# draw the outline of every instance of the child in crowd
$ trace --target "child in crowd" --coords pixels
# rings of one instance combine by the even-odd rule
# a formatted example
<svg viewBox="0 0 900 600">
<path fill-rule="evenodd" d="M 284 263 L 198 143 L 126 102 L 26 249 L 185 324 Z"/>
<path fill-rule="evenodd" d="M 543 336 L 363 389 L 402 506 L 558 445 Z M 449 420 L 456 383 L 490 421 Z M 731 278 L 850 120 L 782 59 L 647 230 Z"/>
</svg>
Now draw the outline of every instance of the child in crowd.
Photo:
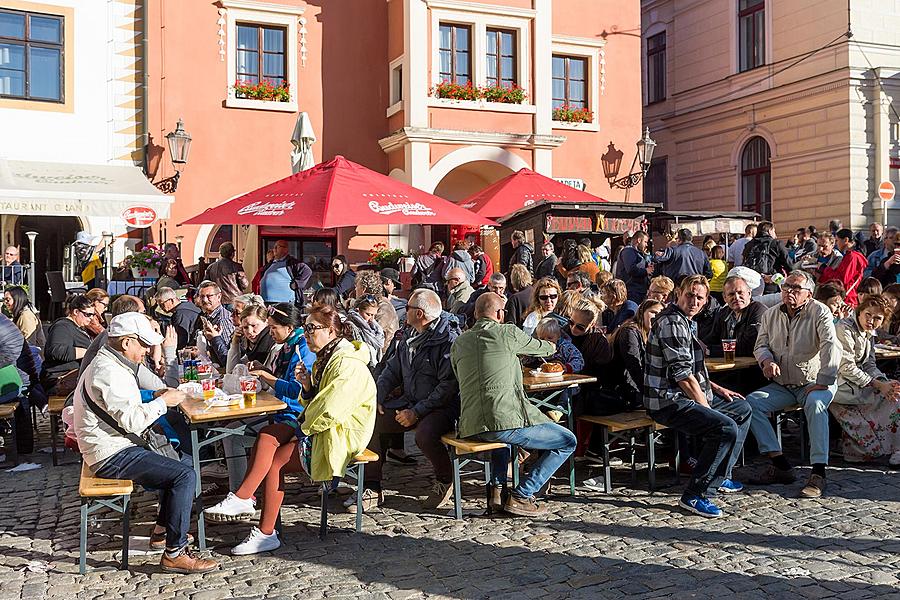
<svg viewBox="0 0 900 600">
<path fill-rule="evenodd" d="M 563 364 L 566 373 L 579 373 L 584 367 L 584 360 L 581 352 L 577 349 L 568 336 L 563 335 L 561 327 L 558 320 L 548 316 L 539 322 L 535 331 L 535 337 L 541 340 L 551 342 L 556 345 L 556 353 L 550 357 L 543 359 L 547 362 L 557 362 Z M 525 366 L 539 366 L 541 363 L 540 359 L 531 358 Z"/>
<path fill-rule="evenodd" d="M 716 245 L 712 247 L 710 254 L 710 265 L 713 275 L 709 282 L 710 294 L 717 299 L 720 305 L 724 305 L 723 292 L 723 287 L 728 271 L 728 267 L 725 261 L 725 250 L 721 245 Z"/>
<path fill-rule="evenodd" d="M 864 298 L 868 296 L 881 296 L 883 292 L 881 281 L 873 277 L 867 277 L 861 281 L 857 289 L 858 301 L 861 303 Z"/>
<path fill-rule="evenodd" d="M 831 281 L 817 286 L 814 295 L 814 300 L 821 302 L 827 306 L 834 316 L 835 323 L 845 318 L 850 315 L 852 308 L 843 301 L 846 295 L 843 284 L 838 281 Z"/>
</svg>

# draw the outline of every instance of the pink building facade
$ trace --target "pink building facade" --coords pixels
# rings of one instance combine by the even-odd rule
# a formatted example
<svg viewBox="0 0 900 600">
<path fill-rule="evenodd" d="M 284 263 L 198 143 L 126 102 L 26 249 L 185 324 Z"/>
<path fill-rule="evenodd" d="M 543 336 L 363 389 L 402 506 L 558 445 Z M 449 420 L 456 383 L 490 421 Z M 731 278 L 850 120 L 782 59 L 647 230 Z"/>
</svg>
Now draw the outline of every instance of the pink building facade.
<svg viewBox="0 0 900 600">
<path fill-rule="evenodd" d="M 279 237 L 291 238 L 293 251 L 310 262 L 329 261 L 332 254 L 347 253 L 352 263 L 364 261 L 374 242 L 414 251 L 436 239 L 449 239 L 449 228 L 410 226 L 382 228 L 360 226 L 333 231 L 298 230 L 286 222 L 282 228 L 251 228 L 234 225 L 181 227 L 177 224 L 211 206 L 291 173 L 291 136 L 299 111 L 308 113 L 318 141 L 312 147 L 317 163 L 339 155 L 456 202 L 524 166 L 551 177 L 570 179 L 603 199 L 624 201 L 624 191 L 609 189 L 599 158 L 611 140 L 629 156 L 641 133 L 640 5 L 636 0 L 494 0 L 487 2 L 452 0 L 328 0 L 290 1 L 221 0 L 215 4 L 199 2 L 147 2 L 146 121 L 148 172 L 156 183 L 175 174 L 164 141 L 180 117 L 193 140 L 189 160 L 180 177 L 169 219 L 153 228 L 155 237 L 181 241 L 185 261 L 214 256 L 220 241 L 234 240 L 249 272 L 255 270 L 262 252 Z M 442 97 L 441 82 L 457 83 L 471 97 L 471 88 L 522 88 L 525 99 L 516 103 Z M 281 101 L 248 99 L 233 87 L 237 81 L 253 83 L 262 79 L 287 84 Z M 579 122 L 566 121 L 562 105 L 581 110 Z M 638 187 L 629 198 L 636 201 L 642 196 Z"/>
</svg>

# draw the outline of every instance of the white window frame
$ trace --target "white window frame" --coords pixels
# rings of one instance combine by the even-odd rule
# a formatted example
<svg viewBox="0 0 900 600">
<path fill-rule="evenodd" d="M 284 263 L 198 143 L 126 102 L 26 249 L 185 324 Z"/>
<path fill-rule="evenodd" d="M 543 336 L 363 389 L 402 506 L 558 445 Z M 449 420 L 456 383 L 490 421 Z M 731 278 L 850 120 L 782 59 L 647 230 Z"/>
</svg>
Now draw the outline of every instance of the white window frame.
<svg viewBox="0 0 900 600">
<path fill-rule="evenodd" d="M 587 59 L 589 76 L 588 89 L 588 104 L 593 116 L 593 121 L 586 123 L 572 123 L 553 120 L 552 125 L 553 129 L 578 130 L 596 132 L 600 130 L 599 121 L 600 77 L 600 52 L 606 43 L 604 39 L 597 40 L 585 38 L 577 38 L 565 36 L 553 36 L 552 43 L 552 55 L 563 55 Z M 552 68 L 550 78 L 545 84 L 552 86 Z M 552 112 L 552 103 L 550 108 Z"/>
<path fill-rule="evenodd" d="M 403 97 L 402 81 L 399 81 L 395 75 L 399 69 L 401 75 L 401 79 L 405 78 L 404 67 L 405 55 L 401 55 L 389 63 L 388 75 L 389 79 L 389 100 L 390 104 L 386 111 L 386 117 L 391 117 L 403 108 Z"/>
<path fill-rule="evenodd" d="M 221 0 L 222 7 L 226 9 L 226 53 L 227 77 L 225 106 L 231 108 L 253 109 L 283 112 L 298 112 L 298 104 L 298 19 L 306 12 L 304 8 L 292 6 L 280 5 L 250 0 Z M 287 65 L 286 78 L 290 87 L 290 101 L 284 102 L 237 98 L 232 87 L 236 78 L 236 47 L 238 23 L 245 23 L 283 27 L 286 31 L 285 49 L 287 57 Z"/>
<path fill-rule="evenodd" d="M 533 11 L 512 9 L 508 7 L 472 4 L 460 2 L 430 0 L 431 14 L 431 87 L 440 83 L 440 27 L 441 23 L 462 25 L 471 27 L 471 49 L 472 67 L 471 80 L 474 86 L 485 86 L 487 77 L 486 38 L 488 29 L 500 29 L 516 31 L 516 66 L 518 78 L 517 85 L 525 90 L 527 96 L 524 104 L 508 104 L 496 102 L 464 101 L 436 98 L 428 90 L 428 105 L 434 107 L 477 109 L 499 112 L 535 113 L 534 92 L 530 62 L 532 21 L 534 17 Z"/>
</svg>

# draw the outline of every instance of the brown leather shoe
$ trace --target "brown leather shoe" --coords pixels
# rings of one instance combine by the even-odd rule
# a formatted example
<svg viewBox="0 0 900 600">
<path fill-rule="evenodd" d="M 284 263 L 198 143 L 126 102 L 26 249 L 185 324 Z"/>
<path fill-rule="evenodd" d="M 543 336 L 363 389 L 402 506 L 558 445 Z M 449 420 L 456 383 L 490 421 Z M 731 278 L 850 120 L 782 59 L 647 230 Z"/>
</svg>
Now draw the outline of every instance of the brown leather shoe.
<svg viewBox="0 0 900 600">
<path fill-rule="evenodd" d="M 800 492 L 800 498 L 821 498 L 826 488 L 826 478 L 816 474 L 812 474 L 807 483 Z"/>
<path fill-rule="evenodd" d="M 545 515 L 547 512 L 546 506 L 537 504 L 537 501 L 533 498 L 520 498 L 511 493 L 507 499 L 503 506 L 503 510 L 508 513 L 519 516 L 533 517 Z"/>
<path fill-rule="evenodd" d="M 748 483 L 755 485 L 788 484 L 793 484 L 796 480 L 796 475 L 793 469 L 785 471 L 777 468 L 771 464 L 766 466 L 763 470 L 754 477 L 750 479 Z"/>
<path fill-rule="evenodd" d="M 151 530 L 149 541 L 149 549 L 157 551 L 166 549 L 166 532 L 155 533 L 155 525 Z M 187 535 L 187 544 L 191 546 L 194 542 L 194 538 L 189 532 Z"/>
<path fill-rule="evenodd" d="M 200 558 L 193 555 L 190 549 L 186 546 L 176 558 L 169 558 L 166 553 L 163 554 L 160 564 L 163 571 L 183 574 L 200 573 L 205 573 L 216 569 L 220 566 L 214 560 Z"/>
<path fill-rule="evenodd" d="M 492 485 L 490 487 L 490 493 L 489 508 L 492 513 L 500 513 L 503 509 L 503 505 L 502 494 L 503 490 L 502 486 Z"/>
</svg>

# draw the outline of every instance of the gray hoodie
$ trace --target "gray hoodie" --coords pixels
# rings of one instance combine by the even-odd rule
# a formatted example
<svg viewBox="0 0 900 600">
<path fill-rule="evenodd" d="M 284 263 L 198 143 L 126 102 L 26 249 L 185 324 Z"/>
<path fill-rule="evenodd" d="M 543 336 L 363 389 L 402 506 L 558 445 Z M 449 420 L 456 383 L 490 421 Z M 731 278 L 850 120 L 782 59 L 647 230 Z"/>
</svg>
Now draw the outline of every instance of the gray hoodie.
<svg viewBox="0 0 900 600">
<path fill-rule="evenodd" d="M 457 268 L 461 268 L 466 274 L 470 284 L 474 284 L 475 280 L 475 268 L 473 260 L 467 250 L 454 250 L 452 254 L 450 255 L 447 269 L 444 274 L 446 280 L 446 274 L 450 269 Z"/>
</svg>

